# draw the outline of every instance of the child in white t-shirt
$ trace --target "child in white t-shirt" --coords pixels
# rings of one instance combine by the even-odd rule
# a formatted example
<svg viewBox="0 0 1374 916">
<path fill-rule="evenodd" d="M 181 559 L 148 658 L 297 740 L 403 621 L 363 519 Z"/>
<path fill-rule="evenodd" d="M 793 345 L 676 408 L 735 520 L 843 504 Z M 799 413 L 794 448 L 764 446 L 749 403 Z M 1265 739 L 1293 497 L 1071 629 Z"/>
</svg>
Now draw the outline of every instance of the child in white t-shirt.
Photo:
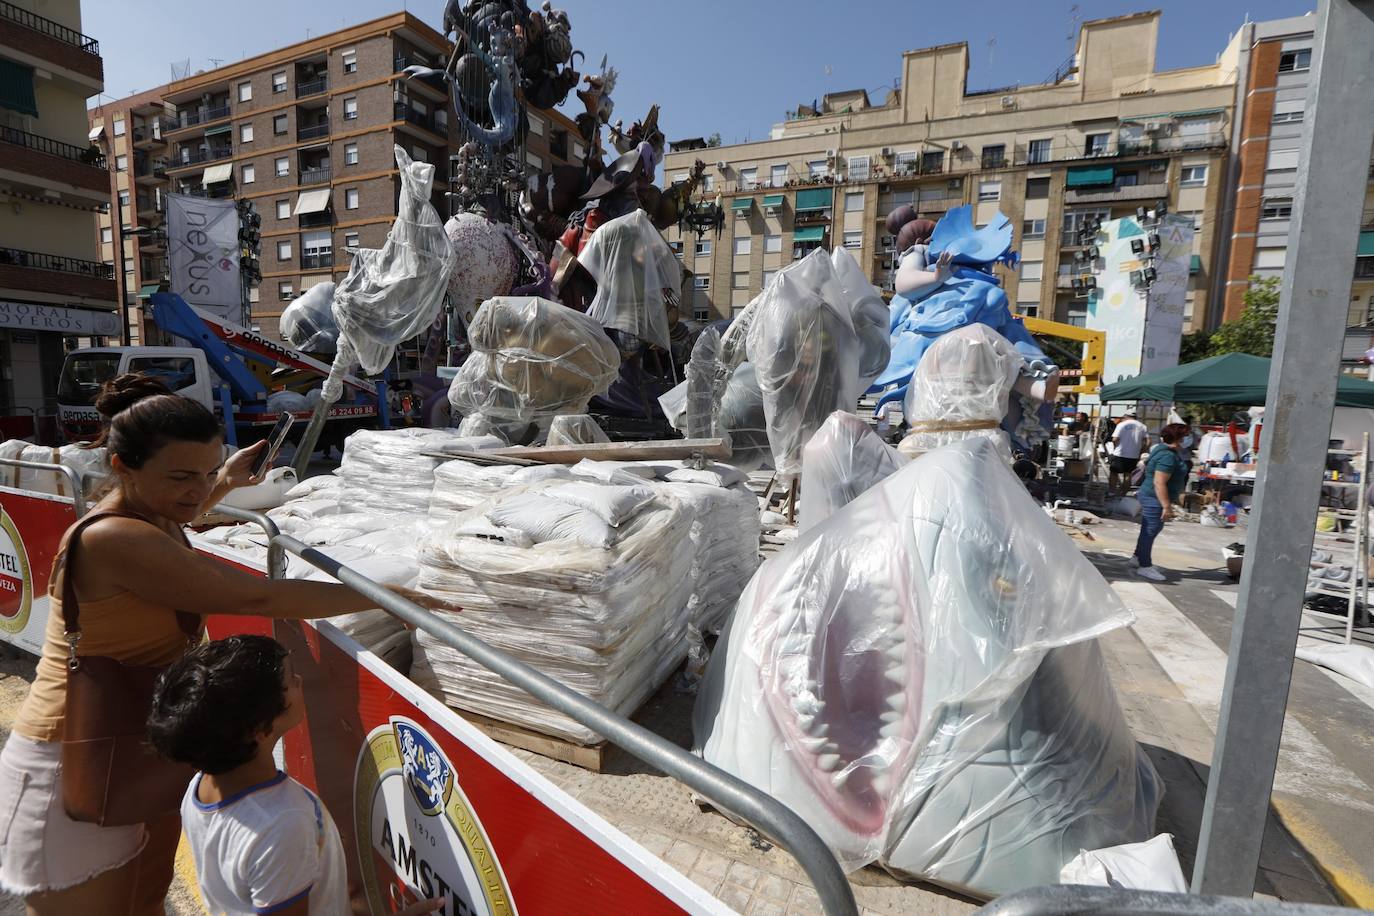
<svg viewBox="0 0 1374 916">
<path fill-rule="evenodd" d="M 265 636 L 237 636 L 197 646 L 163 673 L 156 689 L 148 725 L 150 741 L 165 757 L 193 765 L 201 771 L 192 781 L 181 806 L 183 825 L 194 859 L 201 895 L 213 913 L 294 916 L 343 916 L 350 912 L 346 863 L 338 829 L 317 796 L 276 768 L 272 752 L 278 740 L 305 716 L 300 677 L 294 673 L 286 648 Z M 435 898 L 407 908 L 397 916 L 418 916 L 440 910 L 447 901 Z"/>
</svg>

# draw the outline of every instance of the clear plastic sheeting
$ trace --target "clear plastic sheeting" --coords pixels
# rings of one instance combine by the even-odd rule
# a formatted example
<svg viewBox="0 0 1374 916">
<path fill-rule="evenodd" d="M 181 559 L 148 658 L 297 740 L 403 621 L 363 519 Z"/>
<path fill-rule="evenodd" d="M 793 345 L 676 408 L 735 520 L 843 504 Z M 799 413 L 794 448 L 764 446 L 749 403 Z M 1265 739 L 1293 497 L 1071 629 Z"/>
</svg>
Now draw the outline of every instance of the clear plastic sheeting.
<svg viewBox="0 0 1374 916">
<path fill-rule="evenodd" d="M 339 330 L 333 314 L 333 303 L 336 286 L 333 282 L 326 281 L 313 285 L 283 310 L 280 319 L 280 333 L 285 340 L 298 349 L 314 353 L 333 353 L 337 346 Z"/>
<path fill-rule="evenodd" d="M 785 481 L 796 477 L 801 471 L 802 449 L 808 439 L 834 410 L 854 410 L 860 391 L 859 344 L 842 288 L 836 280 L 829 255 L 819 248 L 797 264 L 778 275 L 762 295 L 748 335 L 747 348 L 763 398 L 770 445 L 776 471 Z"/>
<path fill-rule="evenodd" d="M 697 337 L 686 371 L 686 433 L 688 438 L 715 438 L 721 436 L 718 420 L 720 402 L 732 373 L 723 366 L 719 360 L 720 342 L 719 331 L 709 326 Z"/>
<path fill-rule="evenodd" d="M 866 422 L 853 414 L 836 411 L 805 446 L 801 490 L 800 526 L 803 532 L 828 518 L 863 493 L 907 464 L 909 460 L 883 441 Z"/>
<path fill-rule="evenodd" d="M 665 350 L 670 348 L 668 307 L 676 308 L 683 278 L 682 265 L 642 208 L 606 222 L 595 231 L 578 256 L 578 263 L 585 268 L 597 284 L 596 293 L 586 314 L 604 327 L 622 332 Z"/>
<path fill-rule="evenodd" d="M 610 442 L 609 438 L 592 417 L 584 414 L 562 415 L 554 417 L 551 422 L 546 442 L 550 446 L 562 446 Z"/>
<path fill-rule="evenodd" d="M 1130 623 L 1133 617 L 1095 569 L 1029 496 L 991 439 L 975 438 L 927 453 L 802 534 L 754 575 L 713 658 L 695 712 L 697 743 L 705 758 L 777 798 L 811 824 L 850 870 L 876 860 L 897 873 L 988 896 L 1057 881 L 1061 867 L 1078 851 L 1149 839 L 1160 792 L 1159 779 L 1125 723 L 1094 638 Z"/>
<path fill-rule="evenodd" d="M 908 387 L 903 413 L 912 430 L 898 447 L 903 453 L 911 456 L 972 437 L 989 437 L 997 442 L 1008 464 L 1012 459 L 1009 440 L 1000 427 L 1006 401 L 1023 361 L 1009 340 L 984 324 L 971 324 L 946 333 L 926 351 Z"/>
<path fill-rule="evenodd" d="M 366 373 L 377 374 L 386 368 L 397 345 L 423 332 L 433 321 L 441 305 L 452 268 L 450 243 L 441 218 L 430 202 L 435 166 L 413 161 L 401 146 L 393 147 L 401 182 L 398 215 L 381 249 L 359 248 L 354 255 L 348 273 L 334 292 L 333 314 L 341 335 L 341 355 L 354 357 Z M 327 390 L 326 397 L 332 402 L 338 399 Z M 352 354 L 343 354 L 345 341 Z M 330 386 L 338 383 L 331 373 Z"/>
<path fill-rule="evenodd" d="M 880 374 L 887 368 L 891 354 L 889 334 L 889 308 L 849 251 L 838 246 L 831 254 L 832 266 L 836 280 L 844 292 L 860 347 L 859 373 L 861 390 L 867 389 Z"/>
<path fill-rule="evenodd" d="M 442 450 L 457 451 L 474 451 L 505 446 L 497 437 L 466 438 L 453 429 L 404 428 L 395 430 L 363 430 L 353 433 L 345 440 L 343 458 L 337 473 L 344 480 L 340 500 L 354 509 L 361 508 L 383 513 L 427 513 L 436 468 L 449 459 L 423 454 Z"/>
<path fill-rule="evenodd" d="M 469 338 L 474 350 L 452 381 L 448 400 L 456 413 L 466 417 L 479 414 L 493 421 L 527 423 L 540 416 L 584 413 L 591 398 L 606 391 L 619 373 L 620 354 L 595 320 L 557 303 L 536 297 L 499 297 L 483 303 L 469 329 Z"/>
<path fill-rule="evenodd" d="M 729 464 L 746 471 L 772 465 L 773 460 L 768 433 L 768 424 L 763 395 L 753 363 L 744 362 L 734 369 L 722 396 L 717 421 L 721 435 L 729 437 L 732 448 Z"/>
</svg>

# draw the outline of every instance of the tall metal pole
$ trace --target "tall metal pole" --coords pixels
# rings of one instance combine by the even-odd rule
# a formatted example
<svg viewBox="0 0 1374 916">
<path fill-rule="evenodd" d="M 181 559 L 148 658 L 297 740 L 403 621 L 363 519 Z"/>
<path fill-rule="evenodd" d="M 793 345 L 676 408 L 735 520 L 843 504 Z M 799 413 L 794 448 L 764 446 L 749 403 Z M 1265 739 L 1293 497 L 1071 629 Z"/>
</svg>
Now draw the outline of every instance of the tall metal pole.
<svg viewBox="0 0 1374 916">
<path fill-rule="evenodd" d="M 1265 415 L 1265 438 L 1246 553 L 1253 561 L 1244 565 L 1230 648 L 1214 759 L 1211 767 L 1192 888 L 1195 893 L 1249 896 L 1253 894 L 1291 677 L 1353 275 L 1361 209 L 1374 130 L 1374 0 L 1321 0 L 1318 8 L 1312 84 L 1308 94 L 1289 251 L 1284 275 Z"/>
<path fill-rule="evenodd" d="M 129 318 L 127 299 L 127 276 L 125 272 L 123 206 L 121 202 L 118 184 L 118 171 L 116 167 L 116 150 L 114 138 L 110 136 L 104 141 L 107 157 L 107 167 L 111 177 L 111 183 L 114 193 L 114 206 L 115 216 L 112 235 L 115 252 L 116 285 L 118 297 L 118 308 L 121 324 L 120 343 L 124 346 L 130 345 Z M 129 192 L 132 196 L 134 188 L 133 182 L 129 180 Z"/>
</svg>

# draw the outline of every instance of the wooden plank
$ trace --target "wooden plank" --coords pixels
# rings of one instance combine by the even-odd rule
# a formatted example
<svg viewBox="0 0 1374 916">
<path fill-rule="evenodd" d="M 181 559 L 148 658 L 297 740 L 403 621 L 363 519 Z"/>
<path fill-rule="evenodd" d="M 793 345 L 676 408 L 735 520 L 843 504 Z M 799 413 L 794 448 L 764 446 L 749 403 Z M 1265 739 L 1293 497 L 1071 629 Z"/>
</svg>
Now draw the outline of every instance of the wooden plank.
<svg viewBox="0 0 1374 916">
<path fill-rule="evenodd" d="M 522 726 L 489 718 L 461 709 L 454 709 L 457 713 L 493 740 L 598 773 L 602 772 L 611 745 L 604 740 L 594 745 L 581 745 L 566 739 L 541 733 Z"/>
<path fill-rule="evenodd" d="M 683 460 L 699 455 L 707 458 L 721 460 L 728 459 L 732 453 L 729 443 L 723 438 L 687 439 L 579 444 L 566 446 L 514 447 L 487 451 L 489 455 L 514 457 L 536 462 L 552 464 L 573 464 L 585 459 L 612 461 L 658 460 Z"/>
</svg>

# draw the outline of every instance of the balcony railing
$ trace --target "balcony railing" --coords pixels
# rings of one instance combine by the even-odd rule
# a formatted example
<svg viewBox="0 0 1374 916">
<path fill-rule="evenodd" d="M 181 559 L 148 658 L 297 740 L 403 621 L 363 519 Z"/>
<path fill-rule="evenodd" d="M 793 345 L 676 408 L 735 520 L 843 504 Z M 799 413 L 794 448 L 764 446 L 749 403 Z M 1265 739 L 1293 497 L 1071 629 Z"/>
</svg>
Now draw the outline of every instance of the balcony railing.
<svg viewBox="0 0 1374 916">
<path fill-rule="evenodd" d="M 1356 279 L 1363 279 L 1374 278 L 1374 257 L 1360 257 L 1356 259 L 1355 272 Z"/>
<path fill-rule="evenodd" d="M 132 130 L 133 139 L 135 143 L 152 142 L 162 142 L 161 132 L 150 125 L 136 125 Z"/>
<path fill-rule="evenodd" d="M 233 197 L 231 185 L 227 182 L 212 189 L 208 189 L 202 186 L 195 186 L 177 191 L 177 193 L 187 196 L 209 199 L 224 199 Z"/>
<path fill-rule="evenodd" d="M 394 59 L 394 72 L 400 72 L 413 65 L 427 67 L 433 66 L 428 62 L 411 56 L 403 55 L 397 55 Z"/>
<path fill-rule="evenodd" d="M 981 157 L 980 166 L 983 170 L 1000 169 L 1007 167 L 1008 161 L 1005 155 L 996 155 L 994 156 L 986 155 Z"/>
<path fill-rule="evenodd" d="M 297 83 L 295 97 L 298 99 L 310 96 L 317 95 L 326 91 L 328 83 L 327 76 L 313 81 L 301 83 Z"/>
<path fill-rule="evenodd" d="M 334 258 L 332 250 L 306 252 L 301 255 L 301 270 L 311 270 L 331 268 L 334 262 Z"/>
<path fill-rule="evenodd" d="M 161 158 L 151 160 L 147 159 L 138 159 L 135 163 L 135 175 L 138 177 L 145 177 L 160 178 L 164 177 L 168 163 L 166 159 Z"/>
<path fill-rule="evenodd" d="M 80 259 L 10 248 L 0 248 L 0 265 L 24 267 L 82 275 L 99 279 L 114 279 L 114 269 L 112 265 Z"/>
<path fill-rule="evenodd" d="M 299 183 L 302 185 L 322 183 L 328 182 L 331 178 L 332 172 L 332 166 L 324 166 L 300 170 Z"/>
<path fill-rule="evenodd" d="M 162 120 L 162 129 L 164 133 L 184 129 L 228 117 L 232 113 L 228 104 L 202 110 L 187 110 L 179 112 L 175 118 L 166 118 Z"/>
<path fill-rule="evenodd" d="M 180 168 L 230 158 L 232 154 L 232 148 L 227 146 L 218 148 L 198 150 L 187 154 L 183 154 L 180 159 L 168 165 L 167 168 Z"/>
<path fill-rule="evenodd" d="M 432 116 L 422 115 L 416 111 L 407 103 L 397 102 L 394 106 L 394 119 L 399 120 L 404 120 L 441 136 L 446 135 L 446 130 L 440 130 L 435 124 Z"/>
<path fill-rule="evenodd" d="M 96 147 L 81 147 L 61 141 L 9 127 L 0 127 L 0 141 L 28 148 L 44 154 L 55 156 L 103 169 L 107 168 L 107 161 L 103 153 Z"/>
<path fill-rule="evenodd" d="M 98 41 L 68 27 L 7 2 L 0 2 L 0 17 L 9 20 L 63 42 L 74 46 L 94 56 L 101 56 Z"/>
<path fill-rule="evenodd" d="M 304 229 L 309 228 L 318 228 L 332 226 L 333 218 L 332 211 L 326 210 L 318 212 L 303 214 L 299 218 L 299 226 Z"/>
<path fill-rule="evenodd" d="M 298 140 L 305 141 L 303 140 L 315 139 L 329 136 L 330 132 L 330 126 L 327 122 L 313 125 L 299 127 L 297 132 Z"/>
</svg>

